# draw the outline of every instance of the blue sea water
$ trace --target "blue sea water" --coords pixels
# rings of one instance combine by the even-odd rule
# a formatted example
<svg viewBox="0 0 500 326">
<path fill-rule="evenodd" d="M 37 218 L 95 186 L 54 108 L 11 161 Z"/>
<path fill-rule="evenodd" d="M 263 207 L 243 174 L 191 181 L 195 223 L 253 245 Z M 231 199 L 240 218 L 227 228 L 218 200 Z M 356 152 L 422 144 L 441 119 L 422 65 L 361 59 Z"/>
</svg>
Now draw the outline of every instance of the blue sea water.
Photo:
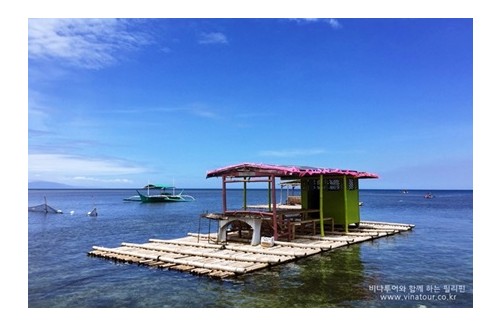
<svg viewBox="0 0 500 326">
<path fill-rule="evenodd" d="M 45 197 L 50 206 L 62 210 L 64 214 L 48 214 L 28 212 L 28 308 L 76 307 L 120 307 L 219 308 L 234 307 L 243 308 L 266 307 L 280 308 L 345 307 L 473 307 L 473 192 L 435 190 L 433 199 L 424 199 L 425 191 L 413 190 L 406 194 L 395 190 L 360 190 L 362 220 L 415 224 L 415 228 L 409 232 L 341 248 L 231 279 L 219 280 L 176 271 L 156 269 L 132 264 L 118 263 L 86 255 L 94 246 L 117 247 L 123 242 L 144 243 L 152 238 L 171 239 L 186 236 L 188 232 L 208 232 L 209 226 L 213 232 L 216 226 L 198 217 L 205 212 L 219 212 L 221 208 L 221 190 L 193 189 L 184 192 L 197 198 L 195 202 L 150 204 L 122 200 L 137 193 L 131 189 L 81 190 L 28 190 L 28 206 L 42 204 Z M 267 190 L 250 190 L 249 204 L 266 203 L 268 196 Z M 241 207 L 241 190 L 229 190 L 228 201 L 230 207 Z M 95 206 L 100 214 L 93 218 L 86 214 Z"/>
</svg>

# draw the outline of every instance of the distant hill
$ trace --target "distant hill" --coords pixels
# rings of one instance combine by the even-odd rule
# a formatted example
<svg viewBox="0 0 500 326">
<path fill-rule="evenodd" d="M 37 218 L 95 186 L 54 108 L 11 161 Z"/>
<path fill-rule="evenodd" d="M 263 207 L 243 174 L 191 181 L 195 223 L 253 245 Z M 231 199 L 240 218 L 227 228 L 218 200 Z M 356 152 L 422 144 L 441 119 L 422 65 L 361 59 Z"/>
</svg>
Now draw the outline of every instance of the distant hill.
<svg viewBox="0 0 500 326">
<path fill-rule="evenodd" d="M 68 185 L 60 183 L 45 181 L 36 181 L 32 182 L 28 182 L 28 189 L 62 189 L 75 188 L 75 187 Z"/>
</svg>

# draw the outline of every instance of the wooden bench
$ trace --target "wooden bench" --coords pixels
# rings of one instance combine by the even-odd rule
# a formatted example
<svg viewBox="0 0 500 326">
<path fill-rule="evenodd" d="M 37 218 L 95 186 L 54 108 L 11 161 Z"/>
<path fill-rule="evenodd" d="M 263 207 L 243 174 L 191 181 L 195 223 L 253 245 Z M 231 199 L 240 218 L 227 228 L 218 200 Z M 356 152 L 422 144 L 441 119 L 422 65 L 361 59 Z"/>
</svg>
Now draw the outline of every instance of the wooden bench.
<svg viewBox="0 0 500 326">
<path fill-rule="evenodd" d="M 306 220 L 294 221 L 289 221 L 289 228 L 291 231 L 291 239 L 295 239 L 295 235 L 297 227 L 307 226 L 308 225 L 312 225 L 312 231 L 314 236 L 316 233 L 316 224 L 320 222 L 322 220 L 320 219 L 304 219 Z M 323 219 L 323 220 L 325 224 L 329 220 L 333 231 L 334 223 L 334 218 L 330 217 L 328 217 Z"/>
</svg>

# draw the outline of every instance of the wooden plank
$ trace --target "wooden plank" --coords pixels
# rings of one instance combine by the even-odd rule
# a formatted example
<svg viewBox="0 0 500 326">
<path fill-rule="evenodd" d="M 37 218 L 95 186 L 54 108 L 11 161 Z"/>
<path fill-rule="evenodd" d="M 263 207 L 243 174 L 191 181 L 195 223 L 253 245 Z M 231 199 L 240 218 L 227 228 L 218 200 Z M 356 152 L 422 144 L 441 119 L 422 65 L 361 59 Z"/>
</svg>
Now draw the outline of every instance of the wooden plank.
<svg viewBox="0 0 500 326">
<path fill-rule="evenodd" d="M 170 269 L 182 271 L 189 271 L 193 269 L 194 269 L 194 267 L 189 265 L 184 265 L 180 264 L 182 265 L 175 265 L 171 267 L 170 268 Z"/>
<path fill-rule="evenodd" d="M 159 261 L 153 261 L 155 262 L 151 262 L 147 263 L 148 266 L 155 267 L 165 264 L 163 262 Z"/>
<path fill-rule="evenodd" d="M 141 261 L 140 257 L 135 257 L 133 256 L 128 259 L 126 260 L 129 262 L 138 263 L 142 262 Z"/>
<path fill-rule="evenodd" d="M 171 263 L 160 262 L 163 264 L 158 265 L 158 267 L 163 268 L 169 268 L 176 265 L 177 264 Z"/>
<path fill-rule="evenodd" d="M 389 222 L 375 221 L 370 221 L 364 220 L 366 221 L 361 221 L 360 224 L 374 224 L 389 225 L 402 226 L 407 227 L 407 226 L 411 227 L 416 225 L 404 223 Z"/>
<path fill-rule="evenodd" d="M 382 227 L 395 228 L 408 230 L 413 228 L 416 226 L 411 224 L 406 224 L 387 222 L 364 221 L 359 223 L 359 226 L 367 226 Z"/>
<path fill-rule="evenodd" d="M 251 266 L 249 266 L 245 269 L 247 269 L 247 272 L 251 272 L 262 269 L 266 268 L 270 265 L 262 263 L 256 263 Z"/>
<path fill-rule="evenodd" d="M 236 252 L 229 252 L 229 250 L 219 250 L 216 252 L 210 252 L 204 251 L 199 248 L 181 248 L 187 246 L 183 246 L 180 248 L 154 248 L 147 245 L 141 245 L 130 243 L 122 243 L 123 246 L 127 246 L 137 248 L 144 248 L 153 249 L 161 251 L 173 252 L 185 255 L 206 257 L 222 259 L 229 259 L 245 261 L 253 262 L 258 258 L 254 257 L 248 257 L 238 256 Z M 266 257 L 259 257 L 257 261 L 268 263 L 278 263 L 282 260 L 277 256 L 268 256 Z"/>
<path fill-rule="evenodd" d="M 213 271 L 214 270 L 202 268 L 195 268 L 190 271 L 191 273 L 195 273 L 201 275 L 207 274 Z"/>
<path fill-rule="evenodd" d="M 228 249 L 236 251 L 242 251 L 252 253 L 257 253 L 265 255 L 291 256 L 289 255 L 291 254 L 277 252 L 274 248 L 274 247 L 267 248 L 263 248 L 255 246 L 246 246 L 236 245 L 230 244 L 232 245 L 226 245 L 226 249 Z M 279 259 L 282 260 L 282 258 Z"/>
<path fill-rule="evenodd" d="M 187 241 L 171 240 L 151 239 L 149 239 L 150 242 L 161 243 L 179 245 L 185 245 L 199 247 L 207 248 L 220 249 L 224 249 L 224 245 L 215 244 L 190 242 Z"/>
<path fill-rule="evenodd" d="M 209 235 L 200 234 L 199 238 L 201 239 L 208 240 L 213 242 L 213 244 L 217 244 L 215 243 L 217 240 L 217 234 L 213 235 L 207 236 Z M 198 238 L 198 234 L 194 233 L 189 233 L 187 234 L 195 238 Z"/>
<path fill-rule="evenodd" d="M 177 259 L 185 257 L 186 256 L 181 254 L 170 252 L 162 252 L 161 254 L 157 252 L 157 254 L 162 256 L 165 257 L 173 258 L 173 259 L 177 258 Z"/>
<path fill-rule="evenodd" d="M 359 227 L 348 232 L 330 231 L 327 236 L 297 235 L 294 241 L 275 241 L 273 247 L 251 246 L 248 239 L 237 239 L 239 243 L 233 242 L 228 236 L 228 242 L 221 244 L 209 243 L 217 238 L 215 233 L 207 234 L 188 233 L 187 237 L 172 240 L 150 239 L 146 244 L 123 243 L 118 248 L 109 248 L 94 246 L 88 255 L 130 263 L 136 263 L 151 267 L 174 269 L 182 271 L 188 271 L 194 274 L 220 278 L 230 277 L 268 267 L 273 264 L 277 264 L 312 255 L 319 252 L 394 234 L 410 230 L 415 225 L 407 224 L 376 222 L 361 222 Z M 303 222 L 315 224 L 315 219 Z"/>
<path fill-rule="evenodd" d="M 319 236 L 305 236 L 300 235 L 302 236 L 297 236 L 297 239 L 319 240 L 323 240 L 335 242 L 341 242 L 346 244 L 346 245 L 355 241 L 355 239 L 350 237 L 344 236 L 339 236 L 333 237 L 327 236 L 323 237 Z"/>
<path fill-rule="evenodd" d="M 313 243 L 305 243 L 293 242 L 289 242 L 275 241 L 275 245 L 276 244 L 284 246 L 287 246 L 299 248 L 310 249 L 314 250 L 319 249 L 331 249 L 331 245 L 327 244 Z"/>
<path fill-rule="evenodd" d="M 348 233 L 337 231 L 333 231 L 327 232 L 328 234 L 335 235 L 344 235 L 354 237 L 364 237 L 369 236 L 374 237 L 379 236 L 379 232 L 378 232 L 374 230 L 366 231 L 361 230 L 358 232 L 349 231 Z"/>
<path fill-rule="evenodd" d="M 277 248 L 276 249 L 276 250 L 280 250 L 281 252 L 291 256 L 292 255 L 296 257 L 303 257 L 311 255 L 317 253 L 321 252 L 321 248 L 302 247 L 298 246 L 292 246 L 294 245 L 288 246 L 289 245 L 285 246 L 276 246 L 269 249 Z"/>
<path fill-rule="evenodd" d="M 131 259 L 135 259 L 140 262 L 141 258 L 144 259 L 158 260 L 159 256 L 157 255 L 146 254 L 120 250 L 121 249 L 115 249 L 100 247 L 95 247 L 93 248 L 100 250 L 108 252 L 106 253 L 121 255 L 130 256 Z"/>
<path fill-rule="evenodd" d="M 300 248 L 296 247 L 295 250 L 289 250 L 292 248 L 289 246 L 275 245 L 275 246 L 267 248 L 266 248 L 270 253 L 298 257 L 306 256 L 307 255 L 307 251 L 302 248 Z"/>
<path fill-rule="evenodd" d="M 355 240 L 352 243 L 352 244 L 364 242 L 368 240 L 372 240 L 374 238 L 370 237 L 358 237 L 353 239 Z"/>
<path fill-rule="evenodd" d="M 398 233 L 402 230 L 400 229 L 395 229 L 371 227 L 358 227 L 360 228 L 356 228 L 354 232 L 359 233 Z M 349 234 L 353 233 L 353 231 L 349 231 Z"/>
<path fill-rule="evenodd" d="M 237 257 L 241 259 L 239 260 L 245 261 L 249 261 L 257 263 L 275 264 L 279 264 L 280 263 L 284 260 L 283 256 L 276 256 L 266 255 L 257 253 L 253 253 L 239 252 L 241 253 L 236 253 L 234 257 Z M 271 260 L 270 261 L 269 257 L 273 257 L 276 259 Z"/>
<path fill-rule="evenodd" d="M 233 268 L 230 266 L 222 266 L 219 264 L 215 264 L 202 262 L 186 259 L 174 259 L 162 256 L 160 256 L 159 259 L 160 260 L 171 263 L 182 264 L 191 265 L 189 266 L 211 269 L 219 269 L 223 271 L 227 271 L 239 274 L 243 274 L 247 271 L 243 268 Z"/>
<path fill-rule="evenodd" d="M 340 242 L 334 241 L 336 242 L 327 241 L 329 240 L 324 240 L 324 241 L 329 243 L 331 247 L 330 251 L 331 250 L 332 250 L 336 248 L 343 247 L 347 245 L 348 245 L 348 244 Z"/>
<path fill-rule="evenodd" d="M 234 273 L 224 271 L 216 270 L 208 274 L 208 276 L 216 278 L 224 278 L 231 277 L 235 275 Z"/>
</svg>

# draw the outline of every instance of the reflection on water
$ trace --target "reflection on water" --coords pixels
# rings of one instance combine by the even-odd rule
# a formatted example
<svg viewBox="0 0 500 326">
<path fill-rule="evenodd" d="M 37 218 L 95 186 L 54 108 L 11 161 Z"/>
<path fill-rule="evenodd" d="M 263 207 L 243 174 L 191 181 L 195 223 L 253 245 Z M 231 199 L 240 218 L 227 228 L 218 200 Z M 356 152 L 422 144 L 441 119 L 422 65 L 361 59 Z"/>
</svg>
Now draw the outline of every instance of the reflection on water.
<svg viewBox="0 0 500 326">
<path fill-rule="evenodd" d="M 363 286 L 363 265 L 360 258 L 360 246 L 351 246 L 340 248 L 334 251 L 313 256 L 257 273 L 245 277 L 242 293 L 246 299 L 241 306 L 248 307 L 349 307 L 349 301 L 355 300 L 362 300 L 369 297 L 368 289 Z"/>
</svg>

